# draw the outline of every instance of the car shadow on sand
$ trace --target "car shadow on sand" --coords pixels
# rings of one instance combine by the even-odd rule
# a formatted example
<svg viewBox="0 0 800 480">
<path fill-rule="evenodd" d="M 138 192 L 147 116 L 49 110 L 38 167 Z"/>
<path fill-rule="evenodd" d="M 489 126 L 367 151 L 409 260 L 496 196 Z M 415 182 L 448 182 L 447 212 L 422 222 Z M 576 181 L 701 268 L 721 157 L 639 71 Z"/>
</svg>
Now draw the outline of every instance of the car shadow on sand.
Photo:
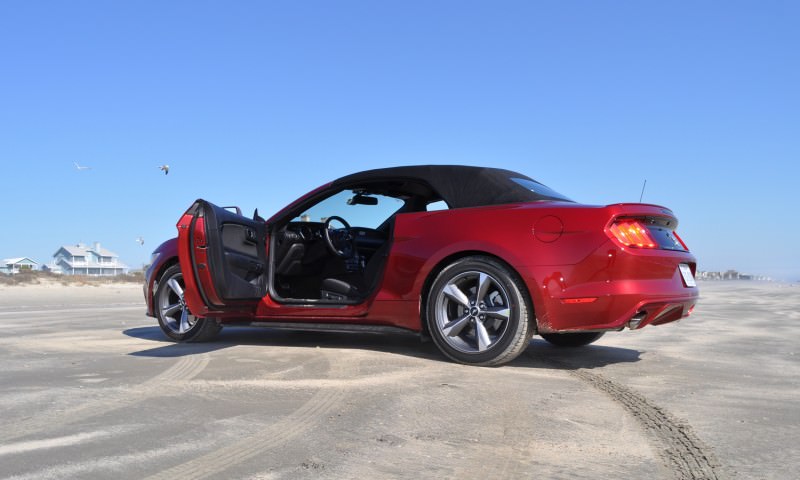
<svg viewBox="0 0 800 480">
<path fill-rule="evenodd" d="M 358 349 L 399 354 L 421 358 L 430 358 L 437 361 L 438 350 L 431 344 L 422 344 L 418 335 L 412 333 L 406 334 L 376 334 L 358 333 L 312 332 L 293 330 L 274 329 L 263 327 L 244 327 L 224 328 L 214 341 L 199 343 L 175 343 L 165 336 L 158 326 L 126 329 L 122 333 L 128 336 L 153 342 L 157 346 L 129 354 L 135 356 L 158 357 L 173 357 L 210 352 L 243 345 L 273 347 L 348 349 Z"/>
<path fill-rule="evenodd" d="M 406 356 L 434 361 L 451 363 L 432 342 L 422 342 L 417 334 L 381 334 L 314 332 L 247 327 L 225 328 L 214 341 L 202 343 L 175 343 L 166 337 L 158 326 L 128 328 L 122 332 L 126 336 L 154 342 L 153 348 L 132 352 L 131 356 L 150 357 L 178 357 L 206 353 L 243 345 L 270 347 L 343 349 L 358 349 Z M 639 350 L 600 345 L 593 345 L 577 348 L 555 347 L 535 336 L 525 352 L 507 365 L 518 367 L 574 370 L 583 368 L 590 369 L 612 364 L 638 362 L 641 354 Z"/>
<path fill-rule="evenodd" d="M 538 337 L 534 337 L 525 352 L 510 365 L 525 366 L 540 368 L 571 370 L 597 368 L 612 364 L 633 363 L 641 360 L 641 350 L 594 344 L 581 347 L 560 347 L 554 346 Z"/>
</svg>

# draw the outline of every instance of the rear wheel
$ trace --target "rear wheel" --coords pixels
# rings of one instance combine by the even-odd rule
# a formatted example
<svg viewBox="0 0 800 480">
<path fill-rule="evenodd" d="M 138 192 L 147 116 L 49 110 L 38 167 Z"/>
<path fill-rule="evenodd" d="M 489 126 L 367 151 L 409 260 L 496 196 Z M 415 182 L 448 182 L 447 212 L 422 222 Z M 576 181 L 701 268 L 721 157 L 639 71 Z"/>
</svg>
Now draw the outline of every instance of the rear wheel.
<svg viewBox="0 0 800 480">
<path fill-rule="evenodd" d="M 584 346 L 592 343 L 600 338 L 604 335 L 604 332 L 576 332 L 572 333 L 560 333 L 540 334 L 543 339 L 554 345 L 562 347 L 575 347 Z"/>
<path fill-rule="evenodd" d="M 184 301 L 184 291 L 185 285 L 181 271 L 180 266 L 176 264 L 167 269 L 161 277 L 156 292 L 155 299 L 156 313 L 160 327 L 165 334 L 172 339 L 179 342 L 199 342 L 212 340 L 222 328 L 214 318 L 200 318 L 192 315 Z"/>
<path fill-rule="evenodd" d="M 526 349 L 532 335 L 532 314 L 524 287 L 508 267 L 494 259 L 482 256 L 471 256 L 456 261 L 442 270 L 433 282 L 427 295 L 426 320 L 431 337 L 442 352 L 452 359 L 465 364 L 492 366 L 510 362 Z"/>
</svg>

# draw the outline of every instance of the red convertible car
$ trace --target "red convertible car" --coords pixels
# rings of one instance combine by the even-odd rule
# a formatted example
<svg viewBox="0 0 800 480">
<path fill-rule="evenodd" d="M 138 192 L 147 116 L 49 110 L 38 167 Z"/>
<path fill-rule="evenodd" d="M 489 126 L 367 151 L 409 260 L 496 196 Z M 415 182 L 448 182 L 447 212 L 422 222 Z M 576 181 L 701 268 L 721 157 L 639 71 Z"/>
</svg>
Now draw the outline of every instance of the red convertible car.
<svg viewBox="0 0 800 480">
<path fill-rule="evenodd" d="M 362 332 L 412 331 L 431 338 L 443 353 L 455 361 L 477 365 L 498 365 L 516 358 L 527 346 L 534 333 L 558 346 L 578 346 L 592 343 L 605 332 L 667 323 L 689 316 L 699 296 L 695 280 L 696 260 L 675 231 L 678 222 L 672 211 L 662 206 L 632 203 L 601 206 L 580 205 L 525 175 L 506 170 L 463 166 L 412 166 L 372 170 L 346 176 L 308 193 L 268 219 L 243 217 L 237 207 L 223 208 L 199 199 L 177 221 L 178 236 L 155 249 L 144 287 L 149 315 L 156 317 L 165 334 L 177 342 L 211 340 L 224 325 L 255 325 L 287 329 Z"/>
</svg>

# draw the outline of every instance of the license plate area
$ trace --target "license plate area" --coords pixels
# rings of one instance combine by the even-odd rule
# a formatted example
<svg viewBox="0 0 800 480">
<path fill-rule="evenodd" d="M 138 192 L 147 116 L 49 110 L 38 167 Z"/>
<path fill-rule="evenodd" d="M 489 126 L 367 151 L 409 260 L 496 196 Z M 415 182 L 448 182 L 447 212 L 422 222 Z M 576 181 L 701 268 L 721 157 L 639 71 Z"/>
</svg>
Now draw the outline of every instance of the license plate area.
<svg viewBox="0 0 800 480">
<path fill-rule="evenodd" d="M 696 281 L 694 277 L 688 264 L 679 264 L 679 269 L 684 283 L 686 287 L 696 287 Z"/>
</svg>

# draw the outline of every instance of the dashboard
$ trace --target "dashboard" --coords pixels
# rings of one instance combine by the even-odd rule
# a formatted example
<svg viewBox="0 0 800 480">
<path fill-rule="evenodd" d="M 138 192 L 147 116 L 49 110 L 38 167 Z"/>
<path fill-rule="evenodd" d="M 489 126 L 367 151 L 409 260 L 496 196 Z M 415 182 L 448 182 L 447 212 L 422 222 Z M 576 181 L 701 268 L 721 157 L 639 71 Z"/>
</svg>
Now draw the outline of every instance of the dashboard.
<svg viewBox="0 0 800 480">
<path fill-rule="evenodd" d="M 307 243 L 323 239 L 323 234 L 324 224 L 320 222 L 290 222 L 285 229 L 286 233 L 290 233 L 290 236 L 297 236 L 296 241 L 300 241 Z M 359 250 L 375 250 L 381 246 L 387 239 L 385 234 L 378 230 L 361 227 L 351 227 L 350 230 L 355 240 L 356 245 Z"/>
</svg>

